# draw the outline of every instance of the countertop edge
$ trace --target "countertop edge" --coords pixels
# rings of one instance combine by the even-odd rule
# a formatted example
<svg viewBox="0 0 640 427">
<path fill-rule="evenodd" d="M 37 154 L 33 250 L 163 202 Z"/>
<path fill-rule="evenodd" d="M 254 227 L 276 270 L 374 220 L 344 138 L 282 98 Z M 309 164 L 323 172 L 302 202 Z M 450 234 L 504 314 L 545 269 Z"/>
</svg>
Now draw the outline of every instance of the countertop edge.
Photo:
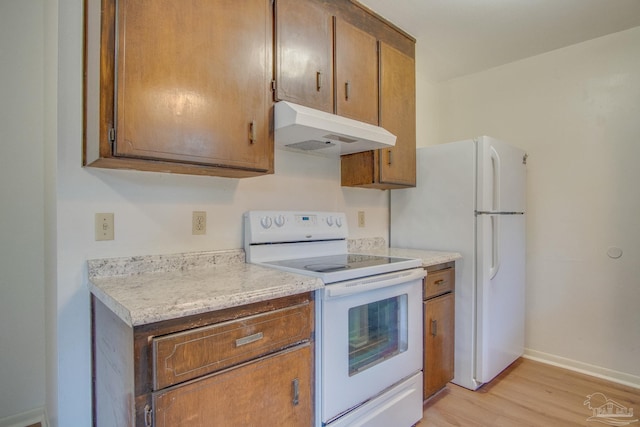
<svg viewBox="0 0 640 427">
<path fill-rule="evenodd" d="M 229 308 L 238 307 L 245 305 L 314 291 L 325 286 L 319 279 L 314 279 L 312 284 L 304 284 L 301 286 L 296 284 L 280 285 L 258 291 L 248 292 L 239 292 L 234 294 L 216 297 L 208 300 L 200 305 L 196 305 L 190 308 L 181 308 L 177 313 L 169 313 L 165 315 L 157 315 L 153 309 L 148 311 L 142 310 L 137 311 L 134 315 L 129 314 L 130 321 L 128 325 L 134 327 L 192 315 L 195 315 Z"/>
</svg>

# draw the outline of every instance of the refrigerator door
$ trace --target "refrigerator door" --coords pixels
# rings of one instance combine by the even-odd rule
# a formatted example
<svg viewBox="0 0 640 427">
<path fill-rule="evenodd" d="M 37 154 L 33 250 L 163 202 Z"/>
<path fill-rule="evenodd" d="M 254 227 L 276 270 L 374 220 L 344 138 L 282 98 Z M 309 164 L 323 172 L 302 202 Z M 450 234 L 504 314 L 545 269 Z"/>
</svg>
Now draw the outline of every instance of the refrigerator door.
<svg viewBox="0 0 640 427">
<path fill-rule="evenodd" d="M 526 166 L 525 162 L 526 154 L 523 150 L 493 138 L 482 136 L 477 139 L 478 160 L 477 181 L 477 195 L 476 210 L 483 212 L 525 212 Z"/>
<path fill-rule="evenodd" d="M 491 380 L 504 369 L 524 353 L 525 273 L 525 215 L 504 215 L 486 214 L 477 216 L 477 245 L 476 272 L 477 294 L 476 382 L 485 383 Z"/>
</svg>

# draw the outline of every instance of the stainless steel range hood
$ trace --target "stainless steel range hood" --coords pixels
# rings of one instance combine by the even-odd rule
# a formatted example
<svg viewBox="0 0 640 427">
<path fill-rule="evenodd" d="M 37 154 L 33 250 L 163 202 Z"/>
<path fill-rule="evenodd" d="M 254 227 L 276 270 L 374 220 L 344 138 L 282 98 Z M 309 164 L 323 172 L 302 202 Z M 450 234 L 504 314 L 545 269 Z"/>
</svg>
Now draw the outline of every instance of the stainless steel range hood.
<svg viewBox="0 0 640 427">
<path fill-rule="evenodd" d="M 376 126 L 284 101 L 275 104 L 274 111 L 275 141 L 276 147 L 280 148 L 332 156 L 336 156 L 382 148 L 387 148 L 395 146 L 396 136 L 381 127 Z"/>
</svg>

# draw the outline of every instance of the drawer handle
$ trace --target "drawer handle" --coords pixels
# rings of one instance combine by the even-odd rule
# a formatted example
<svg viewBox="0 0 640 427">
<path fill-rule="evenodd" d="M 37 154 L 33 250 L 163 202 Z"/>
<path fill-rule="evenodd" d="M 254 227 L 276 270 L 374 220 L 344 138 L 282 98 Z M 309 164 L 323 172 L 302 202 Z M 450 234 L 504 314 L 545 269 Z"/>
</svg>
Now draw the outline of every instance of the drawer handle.
<svg viewBox="0 0 640 427">
<path fill-rule="evenodd" d="M 242 338 L 236 339 L 235 343 L 237 348 L 238 347 L 252 343 L 260 340 L 264 337 L 262 332 L 258 332 L 260 333 L 253 334 Z"/>
<path fill-rule="evenodd" d="M 433 337 L 437 336 L 437 320 L 432 320 L 431 323 L 431 334 Z"/>
<path fill-rule="evenodd" d="M 444 279 L 440 279 L 436 281 L 435 280 L 434 285 L 439 286 L 444 284 L 447 283 Z"/>
</svg>

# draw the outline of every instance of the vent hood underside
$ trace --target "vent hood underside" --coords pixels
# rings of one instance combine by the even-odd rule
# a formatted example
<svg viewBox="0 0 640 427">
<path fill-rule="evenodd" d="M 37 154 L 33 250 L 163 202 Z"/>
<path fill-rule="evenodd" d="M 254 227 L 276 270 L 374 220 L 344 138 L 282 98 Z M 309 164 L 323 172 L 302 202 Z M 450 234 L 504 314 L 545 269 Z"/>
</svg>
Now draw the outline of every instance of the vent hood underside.
<svg viewBox="0 0 640 427">
<path fill-rule="evenodd" d="M 288 149 L 310 153 L 336 156 L 383 148 L 392 148 L 395 144 L 396 136 L 392 134 L 383 128 L 369 124 L 284 101 L 279 101 L 274 107 L 275 144 L 279 148 Z"/>
</svg>

